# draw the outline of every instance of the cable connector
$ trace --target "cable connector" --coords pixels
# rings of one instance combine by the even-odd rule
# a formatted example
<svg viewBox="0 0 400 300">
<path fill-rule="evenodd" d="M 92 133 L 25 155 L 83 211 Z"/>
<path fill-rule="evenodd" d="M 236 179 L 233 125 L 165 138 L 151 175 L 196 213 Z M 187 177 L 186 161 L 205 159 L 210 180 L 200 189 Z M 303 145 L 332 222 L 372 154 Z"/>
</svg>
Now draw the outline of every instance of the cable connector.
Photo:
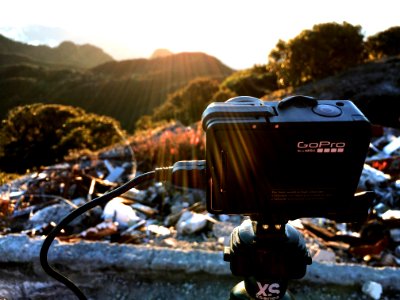
<svg viewBox="0 0 400 300">
<path fill-rule="evenodd" d="M 170 182 L 171 180 L 173 168 L 174 167 L 170 166 L 168 167 L 159 167 L 155 168 L 155 181 L 160 182 Z"/>
<path fill-rule="evenodd" d="M 191 161 L 179 161 L 175 163 L 172 167 L 163 167 L 154 169 L 156 173 L 155 180 L 158 181 L 168 182 L 174 185 L 183 187 L 187 188 L 206 189 L 207 184 L 206 173 L 206 160 L 193 160 Z"/>
</svg>

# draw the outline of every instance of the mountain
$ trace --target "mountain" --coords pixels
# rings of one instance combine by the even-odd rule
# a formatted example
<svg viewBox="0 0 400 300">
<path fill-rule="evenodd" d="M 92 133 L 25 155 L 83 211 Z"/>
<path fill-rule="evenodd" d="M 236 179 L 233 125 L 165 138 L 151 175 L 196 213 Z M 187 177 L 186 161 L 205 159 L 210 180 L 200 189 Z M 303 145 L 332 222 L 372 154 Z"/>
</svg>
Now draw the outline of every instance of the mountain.
<svg viewBox="0 0 400 300">
<path fill-rule="evenodd" d="M 157 58 L 169 56 L 173 54 L 172 52 L 167 49 L 158 49 L 154 51 L 150 58 L 152 59 Z"/>
<path fill-rule="evenodd" d="M 174 76 L 173 80 L 182 79 L 186 81 L 186 77 L 196 77 L 213 75 L 224 76 L 231 74 L 233 70 L 222 63 L 216 58 L 200 52 L 182 52 L 184 53 L 173 54 L 161 57 L 149 59 L 136 59 L 120 61 L 113 61 L 105 63 L 92 69 L 94 72 L 109 75 L 116 77 L 123 78 L 142 75 L 154 77 L 163 76 Z"/>
<path fill-rule="evenodd" d="M 52 68 L 45 64 L 40 64 L 39 56 L 35 56 L 35 60 L 16 51 L 16 55 L 4 54 L 0 52 L 0 119 L 4 118 L 8 110 L 18 105 L 35 103 L 40 102 L 79 106 L 87 111 L 110 116 L 120 121 L 124 129 L 132 130 L 137 119 L 145 114 L 151 114 L 154 108 L 165 102 L 168 94 L 184 86 L 192 80 L 198 77 L 208 77 L 222 80 L 234 71 L 223 64 L 216 58 L 203 53 L 182 53 L 151 59 L 136 59 L 120 61 L 110 61 L 89 69 L 66 68 Z M 75 51 L 73 45 L 63 43 L 61 47 L 66 53 Z M 4 64 L 3 62 L 12 58 L 15 64 Z"/>
<path fill-rule="evenodd" d="M 82 45 L 77 45 L 68 41 L 62 43 L 58 46 L 53 48 L 45 45 L 34 46 L 19 42 L 17 42 L 0 35 L 0 55 L 12 55 L 8 58 L 10 59 L 9 64 L 11 64 L 19 62 L 21 57 L 24 57 L 39 64 L 79 68 L 90 68 L 114 59 L 111 56 L 107 54 L 100 48 L 88 44 Z"/>
<path fill-rule="evenodd" d="M 37 62 L 35 62 L 31 59 L 28 57 L 22 55 L 14 54 L 4 54 L 0 53 L 0 66 L 5 65 L 10 65 L 22 63 L 29 63 L 34 64 Z"/>
</svg>

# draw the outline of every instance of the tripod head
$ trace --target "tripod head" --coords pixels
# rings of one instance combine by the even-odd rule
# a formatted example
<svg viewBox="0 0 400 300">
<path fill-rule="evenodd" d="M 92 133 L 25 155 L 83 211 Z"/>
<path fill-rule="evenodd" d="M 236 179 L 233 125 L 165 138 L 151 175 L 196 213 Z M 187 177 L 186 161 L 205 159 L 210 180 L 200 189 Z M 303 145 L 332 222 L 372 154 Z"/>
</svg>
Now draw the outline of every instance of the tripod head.
<svg viewBox="0 0 400 300">
<path fill-rule="evenodd" d="M 230 267 L 233 275 L 245 277 L 243 282 L 231 290 L 231 299 L 261 299 L 265 300 L 280 299 L 285 296 L 289 279 L 300 279 L 305 275 L 307 266 L 312 262 L 311 257 L 307 249 L 303 238 L 297 230 L 292 226 L 288 224 L 276 225 L 266 224 L 261 221 L 247 219 L 239 226 L 234 229 L 231 235 L 231 239 L 230 246 L 225 248 L 224 253 L 224 260 L 230 262 Z"/>
<path fill-rule="evenodd" d="M 307 265 L 311 265 L 312 259 L 308 251 L 303 237 L 294 227 L 287 223 L 281 224 L 272 224 L 260 215 L 253 215 L 239 226 L 234 229 L 231 234 L 230 246 L 224 248 L 224 260 L 230 263 L 230 268 L 233 275 L 242 277 L 245 279 L 237 285 L 231 291 L 230 300 L 242 299 L 260 299 L 264 300 L 291 299 L 293 298 L 287 293 L 288 281 L 292 279 L 300 279 L 306 275 Z M 363 192 L 355 195 L 353 201 L 360 204 L 357 210 L 351 211 L 358 220 L 367 218 L 367 211 L 366 207 L 371 205 L 375 196 L 375 192 Z"/>
</svg>

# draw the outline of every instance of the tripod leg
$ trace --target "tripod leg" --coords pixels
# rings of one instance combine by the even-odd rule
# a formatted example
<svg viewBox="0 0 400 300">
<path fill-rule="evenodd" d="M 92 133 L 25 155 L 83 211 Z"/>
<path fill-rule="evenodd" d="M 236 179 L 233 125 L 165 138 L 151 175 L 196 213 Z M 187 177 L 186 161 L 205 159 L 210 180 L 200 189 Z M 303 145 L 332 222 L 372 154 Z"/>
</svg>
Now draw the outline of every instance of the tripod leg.
<svg viewBox="0 0 400 300">
<path fill-rule="evenodd" d="M 245 289 L 244 281 L 242 281 L 240 282 L 232 288 L 230 295 L 229 300 L 248 300 L 252 299 Z"/>
</svg>

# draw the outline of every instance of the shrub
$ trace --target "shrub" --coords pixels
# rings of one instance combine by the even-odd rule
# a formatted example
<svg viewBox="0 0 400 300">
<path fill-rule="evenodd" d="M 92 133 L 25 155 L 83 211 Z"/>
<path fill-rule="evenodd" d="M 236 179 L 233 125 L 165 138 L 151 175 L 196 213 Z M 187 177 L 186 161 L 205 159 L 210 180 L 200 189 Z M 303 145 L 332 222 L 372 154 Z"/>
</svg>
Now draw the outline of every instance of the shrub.
<svg viewBox="0 0 400 300">
<path fill-rule="evenodd" d="M 243 96 L 243 95 L 257 97 L 261 97 L 269 92 L 277 89 L 277 78 L 275 73 L 268 71 L 265 65 L 256 65 L 252 68 L 236 72 L 224 80 L 221 86 L 227 88 L 237 94 Z"/>
<path fill-rule="evenodd" d="M 220 86 L 219 90 L 214 94 L 212 98 L 212 102 L 224 102 L 230 99 L 239 95 L 226 87 Z"/>
<path fill-rule="evenodd" d="M 205 155 L 205 137 L 200 122 L 190 127 L 185 127 L 178 123 L 172 123 L 174 122 L 149 130 L 140 131 L 136 132 L 132 144 L 136 159 L 139 164 L 138 167 L 142 170 L 151 170 L 155 167 L 166 166 L 171 166 L 175 161 L 183 160 L 204 159 Z"/>
<path fill-rule="evenodd" d="M 80 149 L 98 150 L 105 147 L 118 142 L 121 138 L 121 129 L 117 121 L 110 117 L 93 114 L 85 114 L 72 118 L 70 118 L 65 122 L 60 130 L 60 134 L 62 137 L 56 149 L 59 149 L 63 152 L 73 149 L 73 150 Z"/>
<path fill-rule="evenodd" d="M 79 108 L 68 106 L 49 104 L 45 105 L 41 104 L 32 104 L 34 105 L 19 106 L 10 110 L 7 116 L 2 122 L 0 130 L 0 166 L 3 171 L 12 172 L 23 172 L 27 169 L 52 164 L 60 160 L 71 150 L 77 150 L 84 149 L 95 150 L 115 142 L 120 135 L 121 130 L 118 122 L 108 117 L 100 116 L 93 114 L 88 114 L 83 110 Z"/>
<path fill-rule="evenodd" d="M 395 26 L 367 38 L 367 40 L 365 44 L 366 50 L 370 59 L 379 59 L 386 56 L 392 56 L 400 54 L 400 26 Z"/>
<path fill-rule="evenodd" d="M 219 90 L 219 84 L 217 80 L 206 78 L 199 78 L 190 82 L 184 87 L 173 93 L 168 95 L 166 102 L 155 110 L 153 116 L 153 121 L 168 120 L 178 120 L 184 124 L 189 125 L 201 119 L 202 112 L 211 101 L 213 96 Z"/>
</svg>

